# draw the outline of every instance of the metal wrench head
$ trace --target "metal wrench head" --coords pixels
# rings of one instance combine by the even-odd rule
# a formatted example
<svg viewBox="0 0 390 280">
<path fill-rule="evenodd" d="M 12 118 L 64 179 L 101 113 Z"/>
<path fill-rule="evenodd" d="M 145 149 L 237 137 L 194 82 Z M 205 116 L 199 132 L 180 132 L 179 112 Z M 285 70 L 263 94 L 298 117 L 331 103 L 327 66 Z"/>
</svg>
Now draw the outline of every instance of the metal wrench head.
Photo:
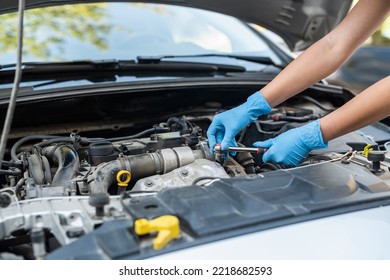
<svg viewBox="0 0 390 280">
<path fill-rule="evenodd" d="M 216 144 L 216 147 L 215 145 L 214 150 L 215 160 L 221 164 L 222 166 L 225 160 L 225 153 L 226 152 L 222 151 L 221 146 L 220 144 Z"/>
</svg>

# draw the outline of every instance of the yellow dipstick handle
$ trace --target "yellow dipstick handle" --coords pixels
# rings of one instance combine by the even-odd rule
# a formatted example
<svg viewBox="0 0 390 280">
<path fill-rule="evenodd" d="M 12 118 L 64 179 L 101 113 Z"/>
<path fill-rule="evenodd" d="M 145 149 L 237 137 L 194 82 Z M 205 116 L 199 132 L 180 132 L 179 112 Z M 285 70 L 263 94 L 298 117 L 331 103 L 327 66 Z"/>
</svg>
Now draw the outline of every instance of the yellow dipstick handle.
<svg viewBox="0 0 390 280">
<path fill-rule="evenodd" d="M 147 234 L 156 231 L 158 232 L 157 237 L 153 241 L 153 249 L 158 250 L 162 249 L 170 242 L 174 239 L 178 238 L 180 233 L 179 220 L 177 217 L 170 215 L 164 215 L 149 221 L 150 220 L 144 219 L 139 219 L 135 221 L 135 230 L 136 234 L 141 235 Z"/>
<path fill-rule="evenodd" d="M 118 186 L 123 187 L 127 187 L 131 179 L 131 173 L 129 171 L 125 170 L 121 170 L 117 173 L 116 177 L 116 181 L 117 179 Z"/>
</svg>

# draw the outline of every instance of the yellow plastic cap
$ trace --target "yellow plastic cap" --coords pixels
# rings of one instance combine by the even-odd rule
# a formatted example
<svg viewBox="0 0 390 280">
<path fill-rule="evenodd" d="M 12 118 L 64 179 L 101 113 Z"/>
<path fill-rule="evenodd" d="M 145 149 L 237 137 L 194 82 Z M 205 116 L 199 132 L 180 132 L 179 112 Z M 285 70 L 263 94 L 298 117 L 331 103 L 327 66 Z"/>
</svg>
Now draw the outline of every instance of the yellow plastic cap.
<svg viewBox="0 0 390 280">
<path fill-rule="evenodd" d="M 140 235 L 144 235 L 152 232 L 157 231 L 157 237 L 153 241 L 153 249 L 158 250 L 162 249 L 170 242 L 175 239 L 179 238 L 180 232 L 179 220 L 177 217 L 170 215 L 164 215 L 149 221 L 150 220 L 144 219 L 139 219 L 135 221 L 135 230 L 136 234 Z"/>
</svg>

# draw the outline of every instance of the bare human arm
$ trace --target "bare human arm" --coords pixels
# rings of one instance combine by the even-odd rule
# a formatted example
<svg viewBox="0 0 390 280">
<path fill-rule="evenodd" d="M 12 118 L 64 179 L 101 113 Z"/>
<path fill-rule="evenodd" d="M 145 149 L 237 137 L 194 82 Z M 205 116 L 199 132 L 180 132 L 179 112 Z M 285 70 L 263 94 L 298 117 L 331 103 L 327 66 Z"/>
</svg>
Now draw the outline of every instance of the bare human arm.
<svg viewBox="0 0 390 280">
<path fill-rule="evenodd" d="M 298 93 L 334 72 L 340 65 L 346 61 L 359 45 L 361 45 L 380 25 L 385 20 L 389 14 L 390 8 L 390 0 L 360 0 L 341 23 L 332 31 L 304 52 L 296 59 L 291 63 L 265 87 L 261 91 L 271 107 L 275 106 Z"/>
<path fill-rule="evenodd" d="M 321 120 L 321 130 L 324 141 L 328 141 L 342 135 L 355 130 L 382 119 L 389 115 L 390 115 L 390 75 L 365 90 L 357 96 L 341 107 L 337 110 L 325 116 Z"/>
</svg>

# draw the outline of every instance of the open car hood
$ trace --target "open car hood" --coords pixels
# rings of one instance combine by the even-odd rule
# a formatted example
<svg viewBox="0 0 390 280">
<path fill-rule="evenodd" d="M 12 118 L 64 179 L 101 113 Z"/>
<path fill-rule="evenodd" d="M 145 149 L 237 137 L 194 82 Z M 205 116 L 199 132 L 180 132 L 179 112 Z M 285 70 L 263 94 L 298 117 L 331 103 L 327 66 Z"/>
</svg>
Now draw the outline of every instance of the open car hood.
<svg viewBox="0 0 390 280">
<path fill-rule="evenodd" d="M 147 2 L 163 3 L 194 7 L 222 13 L 236 17 L 249 22 L 258 24 L 280 35 L 286 42 L 292 50 L 302 50 L 306 48 L 322 37 L 335 27 L 344 17 L 348 12 L 353 0 L 244 0 L 240 1 L 232 0 L 165 0 L 161 1 L 142 1 Z M 92 1 L 86 0 L 82 1 L 62 0 L 26 0 L 26 8 L 32 8 L 56 5 L 79 3 L 98 2 L 139 2 L 137 1 Z M 0 2 L 0 14 L 17 10 L 18 1 L 12 0 L 4 0 Z"/>
</svg>

